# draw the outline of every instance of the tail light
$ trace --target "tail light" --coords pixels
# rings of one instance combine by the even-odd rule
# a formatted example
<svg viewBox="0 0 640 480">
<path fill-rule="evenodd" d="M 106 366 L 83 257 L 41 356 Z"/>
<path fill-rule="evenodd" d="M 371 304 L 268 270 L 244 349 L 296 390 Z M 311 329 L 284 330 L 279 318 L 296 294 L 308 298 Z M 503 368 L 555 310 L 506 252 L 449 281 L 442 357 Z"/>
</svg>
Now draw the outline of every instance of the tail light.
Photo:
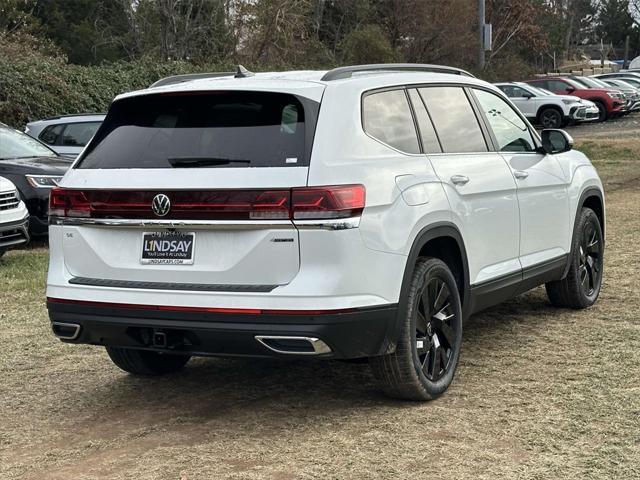
<svg viewBox="0 0 640 480">
<path fill-rule="evenodd" d="M 132 219 L 147 219 L 158 218 L 151 209 L 153 199 L 158 193 L 163 193 L 169 197 L 171 205 L 168 213 L 160 218 L 169 220 L 173 219 L 186 220 L 265 220 L 288 219 L 329 219 L 346 218 L 361 215 L 365 205 L 365 188 L 361 185 L 346 185 L 344 186 L 308 187 L 288 189 L 259 190 L 164 191 L 96 190 L 77 190 L 58 187 L 52 189 L 50 193 L 49 216 L 56 217 L 123 218 Z"/>
<path fill-rule="evenodd" d="M 70 190 L 58 187 L 54 187 L 50 192 L 49 201 L 49 215 L 63 217 L 91 217 L 91 209 L 90 204 L 83 191 L 79 190 Z"/>
<path fill-rule="evenodd" d="M 322 219 L 345 218 L 361 215 L 365 205 L 365 188 L 361 185 L 349 185 L 347 186 L 338 186 L 303 188 L 294 188 L 292 191 L 292 219 Z"/>
</svg>

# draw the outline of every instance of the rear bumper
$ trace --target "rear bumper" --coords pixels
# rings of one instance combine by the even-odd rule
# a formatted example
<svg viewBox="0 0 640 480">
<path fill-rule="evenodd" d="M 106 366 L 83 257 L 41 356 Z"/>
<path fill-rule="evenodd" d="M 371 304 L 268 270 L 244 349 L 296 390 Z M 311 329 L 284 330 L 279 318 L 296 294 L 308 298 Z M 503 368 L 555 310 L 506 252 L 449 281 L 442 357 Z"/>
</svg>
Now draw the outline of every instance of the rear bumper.
<svg viewBox="0 0 640 480">
<path fill-rule="evenodd" d="M 91 302 L 67 302 L 48 298 L 47 305 L 52 326 L 62 324 L 80 327 L 73 331 L 73 339 L 61 339 L 68 343 L 73 343 L 144 349 L 204 356 L 261 356 L 283 357 L 305 355 L 309 353 L 276 353 L 255 338 L 260 336 L 307 337 L 322 340 L 332 351 L 318 355 L 323 357 L 344 359 L 374 356 L 390 352 L 395 346 L 391 340 L 395 325 L 397 308 L 395 304 L 375 307 L 344 310 L 334 313 L 320 312 L 304 313 L 288 312 L 254 313 L 207 311 L 203 309 L 161 309 L 149 307 Z M 155 333 L 160 333 L 162 338 L 166 338 L 166 345 L 159 345 L 154 340 Z"/>
</svg>

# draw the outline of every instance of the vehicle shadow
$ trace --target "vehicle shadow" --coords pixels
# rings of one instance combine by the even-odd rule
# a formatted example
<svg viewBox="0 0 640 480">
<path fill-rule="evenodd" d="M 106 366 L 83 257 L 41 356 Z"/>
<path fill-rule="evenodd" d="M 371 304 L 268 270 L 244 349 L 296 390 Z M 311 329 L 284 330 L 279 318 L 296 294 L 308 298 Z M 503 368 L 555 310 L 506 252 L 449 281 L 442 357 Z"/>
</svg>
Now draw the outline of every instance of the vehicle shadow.
<svg viewBox="0 0 640 480">
<path fill-rule="evenodd" d="M 98 418 L 118 417 L 118 412 L 126 410 L 129 417 L 149 419 L 178 415 L 183 418 L 199 418 L 202 422 L 224 416 L 237 417 L 241 412 L 256 405 L 262 416 L 286 412 L 289 419 L 309 420 L 312 416 L 322 416 L 332 411 L 346 413 L 364 408 L 411 407 L 425 404 L 401 401 L 388 398 L 379 389 L 367 363 L 313 360 L 297 360 L 293 361 L 251 358 L 198 358 L 192 360 L 182 372 L 164 377 L 134 377 L 118 371 L 109 381 L 94 383 L 95 390 L 86 392 L 84 399 L 92 404 L 90 408 Z M 465 325 L 463 349 L 459 370 L 464 370 L 466 363 L 494 348 L 496 344 L 517 345 L 519 327 L 534 328 L 561 312 L 550 305 L 542 290 L 539 289 L 471 317 Z M 465 388 L 454 380 L 455 388 L 436 402 L 445 401 Z M 110 362 L 105 356 L 103 368 L 110 368 Z"/>
</svg>

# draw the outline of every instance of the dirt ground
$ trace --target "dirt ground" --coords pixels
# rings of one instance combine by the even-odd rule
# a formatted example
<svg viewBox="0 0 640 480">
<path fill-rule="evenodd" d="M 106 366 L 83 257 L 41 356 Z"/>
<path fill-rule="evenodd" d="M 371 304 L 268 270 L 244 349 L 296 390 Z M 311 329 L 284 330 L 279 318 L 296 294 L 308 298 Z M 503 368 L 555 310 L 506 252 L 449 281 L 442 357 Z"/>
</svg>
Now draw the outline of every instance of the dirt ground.
<svg viewBox="0 0 640 480">
<path fill-rule="evenodd" d="M 378 391 L 366 364 L 335 362 L 284 362 L 247 359 L 196 359 L 180 374 L 152 380 L 129 377 L 112 365 L 102 348 L 61 344 L 50 334 L 44 299 L 47 250 L 42 247 L 8 253 L 0 263 L 0 479 L 273 479 L 500 478 L 623 479 L 640 478 L 640 290 L 637 242 L 640 231 L 640 119 L 627 118 L 616 122 L 571 128 L 578 146 L 592 157 L 606 183 L 608 218 L 605 282 L 598 305 L 580 312 L 551 308 L 541 287 L 471 318 L 465 327 L 460 365 L 452 387 L 442 398 L 430 403 L 407 403 L 388 399 Z"/>
</svg>

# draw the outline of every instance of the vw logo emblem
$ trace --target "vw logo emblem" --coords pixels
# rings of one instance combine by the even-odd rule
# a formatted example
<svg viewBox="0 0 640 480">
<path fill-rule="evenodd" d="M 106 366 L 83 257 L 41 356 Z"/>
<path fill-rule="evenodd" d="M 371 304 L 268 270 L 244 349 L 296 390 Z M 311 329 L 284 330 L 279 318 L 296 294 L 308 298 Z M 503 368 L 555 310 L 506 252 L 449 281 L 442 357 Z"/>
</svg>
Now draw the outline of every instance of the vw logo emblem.
<svg viewBox="0 0 640 480">
<path fill-rule="evenodd" d="M 151 207 L 153 211 L 156 215 L 161 217 L 166 215 L 170 212 L 171 204 L 170 200 L 167 195 L 162 194 L 158 194 L 153 198 Z"/>
</svg>

